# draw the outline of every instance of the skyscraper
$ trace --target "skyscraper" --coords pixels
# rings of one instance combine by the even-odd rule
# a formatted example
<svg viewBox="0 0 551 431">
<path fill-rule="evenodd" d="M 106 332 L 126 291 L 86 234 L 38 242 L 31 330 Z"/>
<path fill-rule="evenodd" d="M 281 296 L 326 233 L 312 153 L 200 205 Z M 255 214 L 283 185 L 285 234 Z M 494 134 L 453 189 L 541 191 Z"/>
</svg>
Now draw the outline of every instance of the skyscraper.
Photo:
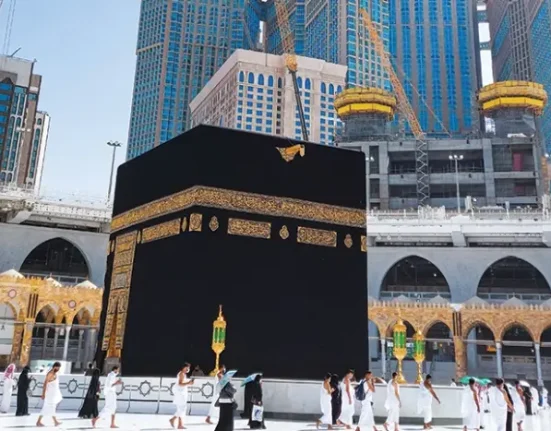
<svg viewBox="0 0 551 431">
<path fill-rule="evenodd" d="M 138 36 L 136 70 L 128 142 L 127 160 L 149 150 L 187 129 L 190 124 L 189 104 L 236 48 L 252 49 L 258 40 L 260 29 L 258 14 L 262 9 L 256 0 L 235 0 L 227 3 L 216 0 L 142 0 Z"/>
<path fill-rule="evenodd" d="M 534 81 L 543 85 L 546 91 L 551 95 L 551 70 L 549 66 L 551 62 L 551 0 L 510 0 L 506 2 L 499 0 L 487 0 L 487 11 L 490 30 L 494 77 L 495 81 L 514 80 L 521 80 Z M 539 123 L 540 132 L 548 152 L 551 151 L 551 110 L 548 104 Z"/>
<path fill-rule="evenodd" d="M 49 115 L 37 110 L 42 77 L 34 73 L 34 62 L 9 56 L 0 56 L 0 185 L 8 184 L 38 190 L 40 184 L 49 126 Z"/>
<path fill-rule="evenodd" d="M 476 14 L 476 0 L 389 0 L 390 29 L 390 52 L 399 77 L 404 85 L 405 91 L 418 117 L 423 130 L 430 135 L 446 135 L 445 128 L 452 136 L 464 136 L 480 129 L 480 124 L 475 95 L 481 84 L 481 76 L 478 28 Z"/>
<path fill-rule="evenodd" d="M 347 86 L 375 87 L 390 90 L 390 84 L 360 16 L 360 10 L 364 8 L 368 12 L 392 58 L 395 68 L 425 132 L 430 135 L 447 135 L 446 131 L 455 136 L 467 135 L 480 128 L 475 96 L 481 81 L 478 29 L 476 15 L 476 0 L 295 0 L 289 9 L 291 14 L 299 12 L 302 3 L 305 9 L 304 26 L 304 52 L 300 52 L 298 43 L 297 51 L 304 55 L 348 66 Z M 268 34 L 277 34 L 268 21 Z M 268 50 L 278 43 L 267 43 Z"/>
</svg>

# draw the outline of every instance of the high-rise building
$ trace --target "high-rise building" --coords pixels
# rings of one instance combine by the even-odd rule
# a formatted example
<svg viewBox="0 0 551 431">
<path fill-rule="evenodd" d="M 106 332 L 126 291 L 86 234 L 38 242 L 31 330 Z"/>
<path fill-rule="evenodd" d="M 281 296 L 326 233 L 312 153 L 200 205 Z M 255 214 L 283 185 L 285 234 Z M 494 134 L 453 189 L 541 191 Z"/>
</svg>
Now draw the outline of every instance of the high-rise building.
<svg viewBox="0 0 551 431">
<path fill-rule="evenodd" d="M 9 56 L 0 56 L 0 184 L 10 184 L 20 187 L 33 188 L 37 189 L 40 185 L 49 126 L 49 115 L 37 110 L 42 78 L 40 75 L 34 74 L 34 62 Z"/>
<path fill-rule="evenodd" d="M 227 3 L 216 0 L 142 0 L 138 36 L 136 70 L 128 142 L 127 159 L 133 158 L 168 140 L 188 128 L 190 124 L 189 104 L 208 81 L 237 48 L 253 49 L 259 40 L 260 24 L 258 13 L 262 13 L 262 7 L 254 0 L 235 0 Z"/>
<path fill-rule="evenodd" d="M 424 130 L 430 136 L 464 136 L 480 130 L 480 122 L 474 95 L 481 85 L 481 75 L 476 0 L 298 0 L 288 3 L 290 12 L 299 16 L 300 7 L 304 3 L 304 50 L 300 51 L 301 44 L 297 43 L 297 52 L 309 57 L 317 58 L 348 66 L 347 86 L 372 87 L 387 90 L 391 89 L 387 76 L 360 16 L 360 10 L 365 9 L 369 14 L 393 60 L 394 66 Z M 277 31 L 270 28 L 269 20 L 267 34 L 280 35 Z M 268 52 L 271 46 L 280 46 L 276 42 L 267 44 Z M 296 27 L 299 21 L 294 19 L 292 28 Z M 268 11 L 269 17 L 275 13 Z"/>
<path fill-rule="evenodd" d="M 303 139 L 292 79 L 285 66 L 285 60 L 282 56 L 244 50 L 236 50 L 191 103 L 192 126 L 200 124 L 209 124 L 299 139 Z M 346 77 L 346 66 L 328 63 L 322 60 L 298 56 L 298 61 L 301 66 L 297 74 L 297 79 L 310 139 L 315 142 L 332 145 L 340 124 L 333 107 L 335 95 L 343 91 Z"/>
<path fill-rule="evenodd" d="M 480 122 L 475 95 L 481 84 L 481 74 L 476 0 L 389 0 L 390 40 L 390 51 L 395 67 L 420 122 L 422 128 L 428 135 L 439 136 L 447 135 L 446 131 L 453 136 L 464 136 L 480 130 Z"/>
<path fill-rule="evenodd" d="M 533 81 L 543 84 L 546 91 L 551 95 L 551 71 L 549 67 L 551 63 L 551 46 L 549 42 L 551 38 L 551 0 L 510 0 L 506 2 L 499 0 L 487 0 L 487 12 L 490 30 L 494 77 L 495 81 L 516 80 L 524 80 Z M 547 106 L 539 122 L 539 132 L 544 141 L 547 152 L 551 151 L 551 108 Z"/>
</svg>

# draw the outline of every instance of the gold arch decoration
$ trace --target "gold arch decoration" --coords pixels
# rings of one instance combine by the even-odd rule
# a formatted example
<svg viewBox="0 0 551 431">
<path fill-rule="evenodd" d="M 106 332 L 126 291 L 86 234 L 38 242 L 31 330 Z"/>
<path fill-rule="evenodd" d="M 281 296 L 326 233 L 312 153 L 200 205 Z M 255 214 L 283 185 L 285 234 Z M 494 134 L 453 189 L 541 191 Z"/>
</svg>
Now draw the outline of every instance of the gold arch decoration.
<svg viewBox="0 0 551 431">
<path fill-rule="evenodd" d="M 455 350 L 456 376 L 460 378 L 466 375 L 467 352 L 465 346 L 465 342 L 471 330 L 479 325 L 484 325 L 491 331 L 495 343 L 500 343 L 507 330 L 514 326 L 524 327 L 529 333 L 534 343 L 539 343 L 544 331 L 551 328 L 551 306 L 527 304 L 470 304 L 452 305 L 448 303 L 379 301 L 372 298 L 368 299 L 368 319 L 375 324 L 379 332 L 379 336 L 389 340 L 392 336 L 392 327 L 400 320 L 411 325 L 415 332 L 419 332 L 425 337 L 432 326 L 439 322 L 445 324 L 451 331 L 450 342 L 454 343 Z"/>
<path fill-rule="evenodd" d="M 90 283 L 79 286 L 61 286 L 45 278 L 25 277 L 18 275 L 0 275 L 0 303 L 8 304 L 14 312 L 15 319 L 14 324 L 14 334 L 12 344 L 12 350 L 8 360 L 20 366 L 28 364 L 30 357 L 30 347 L 32 339 L 32 333 L 38 317 L 42 310 L 49 308 L 52 314 L 48 316 L 53 323 L 60 324 L 65 320 L 66 325 L 71 326 L 75 315 L 85 308 L 90 317 L 90 325 L 95 327 L 99 324 L 104 288 L 97 288 Z"/>
</svg>

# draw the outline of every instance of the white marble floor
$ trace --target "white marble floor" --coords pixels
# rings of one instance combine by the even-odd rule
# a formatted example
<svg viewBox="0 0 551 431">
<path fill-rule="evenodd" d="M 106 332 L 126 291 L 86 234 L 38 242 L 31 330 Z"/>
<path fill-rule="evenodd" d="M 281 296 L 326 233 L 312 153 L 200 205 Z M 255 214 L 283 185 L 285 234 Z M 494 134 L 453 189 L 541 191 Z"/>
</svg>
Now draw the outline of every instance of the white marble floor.
<svg viewBox="0 0 551 431">
<path fill-rule="evenodd" d="M 121 430 L 144 431 L 167 430 L 171 429 L 168 423 L 169 415 L 120 414 L 118 418 L 118 424 Z M 17 418 L 11 415 L 0 415 L 0 430 L 19 430 L 32 431 L 40 429 L 35 426 L 37 414 L 22 418 Z M 316 429 L 314 423 L 274 421 L 268 420 L 266 424 L 268 429 L 274 431 L 312 431 Z M 90 421 L 75 418 L 75 413 L 69 412 L 59 412 L 59 419 L 63 422 L 59 429 L 64 430 L 88 430 L 92 429 Z M 543 412 L 537 417 L 528 417 L 524 427 L 524 431 L 551 431 L 551 411 Z M 189 417 L 186 424 L 187 429 L 199 431 L 213 431 L 216 426 L 204 424 L 204 417 Z M 442 431 L 461 430 L 462 426 L 451 426 L 447 427 L 434 427 L 432 431 Z M 235 430 L 247 430 L 246 421 L 236 419 Z M 403 431 L 420 430 L 422 426 L 402 425 L 399 430 Z M 104 421 L 98 423 L 98 429 L 107 429 L 109 424 Z M 490 424 L 485 430 L 494 431 L 494 427 Z M 54 429 L 47 426 L 41 429 Z M 45 421 L 46 425 L 52 423 Z M 382 426 L 377 427 L 382 431 Z"/>
</svg>

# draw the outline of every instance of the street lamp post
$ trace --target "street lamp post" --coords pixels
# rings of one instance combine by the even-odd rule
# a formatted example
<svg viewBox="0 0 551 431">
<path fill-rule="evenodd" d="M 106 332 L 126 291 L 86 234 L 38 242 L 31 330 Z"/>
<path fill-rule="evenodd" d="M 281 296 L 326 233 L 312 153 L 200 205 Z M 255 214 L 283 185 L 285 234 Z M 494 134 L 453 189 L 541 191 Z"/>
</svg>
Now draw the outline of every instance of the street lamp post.
<svg viewBox="0 0 551 431">
<path fill-rule="evenodd" d="M 108 203 L 109 203 L 111 199 L 113 180 L 114 174 L 115 160 L 116 152 L 117 148 L 121 147 L 121 143 L 117 141 L 110 141 L 106 143 L 108 146 L 113 148 L 112 159 L 110 177 L 108 193 L 108 200 L 107 198 Z"/>
<path fill-rule="evenodd" d="M 449 160 L 453 160 L 455 164 L 455 174 L 456 188 L 457 208 L 458 214 L 461 210 L 460 191 L 459 180 L 458 161 L 463 160 L 464 156 L 456 154 L 451 154 L 453 155 L 449 155 Z"/>
</svg>

